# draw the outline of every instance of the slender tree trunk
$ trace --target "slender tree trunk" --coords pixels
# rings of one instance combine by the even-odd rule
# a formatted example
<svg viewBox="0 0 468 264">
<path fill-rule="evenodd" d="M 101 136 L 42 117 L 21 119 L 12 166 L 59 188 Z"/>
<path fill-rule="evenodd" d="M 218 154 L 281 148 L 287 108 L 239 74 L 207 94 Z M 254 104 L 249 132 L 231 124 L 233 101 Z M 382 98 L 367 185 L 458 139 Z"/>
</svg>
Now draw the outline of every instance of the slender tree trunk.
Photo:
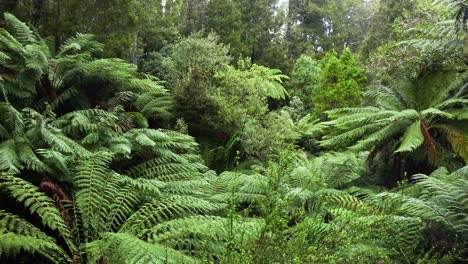
<svg viewBox="0 0 468 264">
<path fill-rule="evenodd" d="M 44 0 L 33 0 L 32 6 L 31 23 L 33 26 L 37 28 L 39 26 L 44 4 Z"/>
<path fill-rule="evenodd" d="M 138 33 L 135 33 L 133 37 L 133 46 L 130 51 L 130 63 L 137 65 L 138 61 L 138 48 L 139 50 L 138 41 Z"/>
</svg>

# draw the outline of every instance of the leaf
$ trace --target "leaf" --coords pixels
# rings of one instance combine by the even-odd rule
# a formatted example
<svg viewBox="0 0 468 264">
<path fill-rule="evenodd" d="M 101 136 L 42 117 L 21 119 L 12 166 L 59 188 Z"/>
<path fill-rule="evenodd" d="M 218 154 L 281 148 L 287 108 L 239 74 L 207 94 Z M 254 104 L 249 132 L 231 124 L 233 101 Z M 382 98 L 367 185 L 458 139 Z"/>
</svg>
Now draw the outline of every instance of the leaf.
<svg viewBox="0 0 468 264">
<path fill-rule="evenodd" d="M 424 137 L 420 128 L 420 121 L 418 121 L 414 123 L 407 129 L 406 130 L 404 136 L 403 134 L 402 142 L 399 147 L 395 152 L 395 153 L 400 152 L 405 152 L 414 150 L 423 144 L 424 140 Z"/>
<path fill-rule="evenodd" d="M 144 134 L 141 133 L 136 136 L 136 141 L 142 145 L 145 146 L 154 146 L 157 144 L 147 136 Z"/>
</svg>

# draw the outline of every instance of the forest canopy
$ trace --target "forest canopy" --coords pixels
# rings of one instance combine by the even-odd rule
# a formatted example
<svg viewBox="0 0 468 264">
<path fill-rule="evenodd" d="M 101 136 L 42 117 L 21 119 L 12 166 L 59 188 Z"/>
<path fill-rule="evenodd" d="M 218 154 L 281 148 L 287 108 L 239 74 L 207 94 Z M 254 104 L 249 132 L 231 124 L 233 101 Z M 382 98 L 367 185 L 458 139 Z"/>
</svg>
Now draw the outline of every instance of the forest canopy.
<svg viewBox="0 0 468 264">
<path fill-rule="evenodd" d="M 466 0 L 126 0 L 116 1 L 0 0 L 0 263 L 237 263 L 464 263 L 468 258 L 468 5 Z"/>
</svg>

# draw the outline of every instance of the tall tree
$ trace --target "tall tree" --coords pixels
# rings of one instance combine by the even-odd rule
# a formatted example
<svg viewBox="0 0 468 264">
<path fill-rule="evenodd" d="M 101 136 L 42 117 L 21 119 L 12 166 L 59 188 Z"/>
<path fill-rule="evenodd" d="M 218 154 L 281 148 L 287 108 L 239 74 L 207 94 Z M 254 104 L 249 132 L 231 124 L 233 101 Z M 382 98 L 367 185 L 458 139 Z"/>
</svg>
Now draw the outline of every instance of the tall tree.
<svg viewBox="0 0 468 264">
<path fill-rule="evenodd" d="M 137 57 L 142 53 L 143 49 L 142 41 L 146 35 L 149 35 L 156 26 L 155 22 L 162 10 L 162 0 L 150 0 L 144 1 L 132 0 L 112 1 L 114 0 L 91 1 L 74 1 L 52 0 L 47 1 L 35 0 L 23 0 L 6 6 L 6 11 L 10 11 L 19 15 L 19 18 L 35 26 L 41 35 L 54 37 L 54 42 L 55 50 L 58 50 L 66 39 L 76 34 L 76 32 L 94 34 L 98 40 L 104 43 L 107 47 L 104 52 L 104 56 L 111 57 L 119 57 L 133 62 L 137 62 Z"/>
<path fill-rule="evenodd" d="M 232 54 L 234 58 L 238 58 L 245 53 L 243 44 L 241 38 L 242 30 L 241 13 L 238 4 L 233 0 L 211 0 L 208 5 L 207 14 L 207 30 L 215 32 L 219 37 L 219 39 L 222 43 L 229 44 L 230 48 L 230 54 Z"/>
<path fill-rule="evenodd" d="M 326 1 L 324 0 L 314 0 L 310 1 L 304 0 L 289 0 L 289 2 L 287 32 L 288 46 L 289 44 L 288 52 L 290 58 L 298 58 L 303 53 L 307 51 L 312 51 L 316 50 L 319 37 L 322 33 L 324 31 L 322 17 L 322 8 Z"/>
<path fill-rule="evenodd" d="M 349 48 L 346 48 L 339 57 L 334 51 L 326 53 L 319 64 L 321 70 L 319 83 L 313 90 L 312 100 L 314 105 L 314 115 L 318 117 L 325 111 L 337 108 L 357 106 L 361 101 L 364 91 L 363 87 L 366 80 L 364 73 L 364 69 L 357 64 L 355 57 Z"/>
<path fill-rule="evenodd" d="M 369 30 L 360 48 L 360 55 L 364 60 L 368 58 L 370 53 L 376 50 L 378 47 L 391 40 L 395 40 L 395 35 L 393 25 L 393 23 L 399 19 L 404 17 L 408 10 L 412 10 L 414 6 L 413 2 L 409 0 L 381 0 L 378 9 L 374 15 L 372 16 Z"/>
<path fill-rule="evenodd" d="M 242 25 L 243 29 L 241 37 L 246 52 L 243 56 L 251 58 L 252 62 L 258 61 L 262 56 L 269 45 L 273 33 L 278 32 L 278 25 L 275 25 L 273 17 L 276 8 L 277 0 L 236 0 L 240 8 Z"/>
<path fill-rule="evenodd" d="M 363 38 L 369 26 L 369 18 L 373 12 L 376 1 L 352 0 L 290 0 L 289 5 L 287 29 L 287 39 L 289 48 L 288 55 L 290 59 L 296 59 L 302 54 L 307 52 L 326 51 L 333 49 L 339 52 L 347 46 L 356 51 Z"/>
<path fill-rule="evenodd" d="M 206 23 L 206 15 L 208 3 L 208 0 L 182 0 L 181 16 L 180 33 L 187 36 L 194 32 L 202 30 Z"/>
</svg>

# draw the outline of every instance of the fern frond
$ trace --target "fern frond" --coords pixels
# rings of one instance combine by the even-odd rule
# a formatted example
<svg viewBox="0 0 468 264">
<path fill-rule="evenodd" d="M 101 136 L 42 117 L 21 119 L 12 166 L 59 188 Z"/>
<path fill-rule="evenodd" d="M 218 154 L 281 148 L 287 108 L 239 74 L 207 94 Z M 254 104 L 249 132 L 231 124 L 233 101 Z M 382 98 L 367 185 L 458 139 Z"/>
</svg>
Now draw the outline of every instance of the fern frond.
<svg viewBox="0 0 468 264">
<path fill-rule="evenodd" d="M 160 91 L 156 91 L 146 92 L 138 96 L 134 104 L 145 117 L 152 118 L 168 118 L 172 116 L 170 111 L 173 105 L 173 101 L 171 97 L 167 94 L 165 90 Z"/>
<path fill-rule="evenodd" d="M 96 238 L 100 232 L 104 230 L 105 221 L 110 211 L 109 204 L 108 202 L 113 200 L 113 194 L 117 192 L 115 184 L 109 179 L 113 175 L 108 169 L 112 157 L 109 153 L 99 152 L 86 157 L 85 157 L 79 161 L 76 167 L 76 172 L 73 178 L 78 189 L 78 191 L 75 196 L 76 203 L 79 209 L 83 224 L 84 231 L 86 239 Z"/>
<path fill-rule="evenodd" d="M 71 263 L 72 261 L 65 251 L 57 245 L 55 240 L 47 235 L 41 230 L 25 220 L 13 214 L 8 213 L 0 209 L 0 255 L 12 256 L 20 254 L 23 250 L 31 254 L 38 253 L 46 257 L 51 261 L 55 263 Z"/>
<path fill-rule="evenodd" d="M 68 263 L 73 263 L 72 259 L 55 243 L 42 239 L 30 236 L 12 233 L 0 233 L 0 256 L 12 256 L 24 254 L 25 251 L 31 254 L 39 254 L 45 257 L 50 261 L 57 264 Z"/>
<path fill-rule="evenodd" d="M 210 202 L 204 199 L 186 196 L 171 195 L 170 197 L 158 200 L 148 203 L 143 206 L 131 216 L 127 220 L 122 226 L 119 231 L 134 234 L 140 236 L 144 235 L 154 226 L 169 220 L 199 214 L 210 214 L 223 209 L 225 205 Z"/>
<path fill-rule="evenodd" d="M 154 227 L 148 234 L 148 242 L 162 244 L 185 251 L 188 255 L 196 254 L 198 257 L 211 256 L 221 257 L 225 252 L 224 244 L 228 241 L 239 246 L 250 242 L 257 238 L 264 224 L 263 220 L 249 219 L 244 219 L 232 222 L 228 219 L 214 216 L 194 216 L 190 217 L 177 219 L 160 224 Z"/>
<path fill-rule="evenodd" d="M 1 122 L 4 127 L 10 131 L 10 137 L 23 135 L 24 133 L 25 124 L 24 123 L 22 114 L 14 108 L 11 104 L 2 102 L 0 102 L 0 110 L 1 118 L 2 116 Z"/>
<path fill-rule="evenodd" d="M 65 241 L 68 247 L 71 252 L 76 252 L 76 249 L 72 241 L 71 234 L 68 227 L 51 198 L 40 192 L 38 188 L 30 183 L 17 177 L 3 173 L 0 176 L 0 190 L 8 194 L 19 202 L 23 203 L 29 210 L 31 214 L 37 214 L 41 219 L 42 224 L 43 224 L 54 230 L 58 231 L 60 235 Z"/>
<path fill-rule="evenodd" d="M 195 259 L 188 257 L 173 249 L 157 244 L 148 243 L 128 234 L 120 233 L 105 233 L 101 240 L 97 240 L 86 244 L 85 246 L 88 257 L 88 261 L 91 263 L 97 263 L 103 259 L 109 263 L 126 263 L 130 264 L 143 263 L 172 263 L 176 264 L 181 263 L 198 263 Z"/>
<path fill-rule="evenodd" d="M 221 202 L 231 201 L 240 203 L 245 202 L 253 203 L 254 202 L 259 202 L 265 199 L 266 192 L 267 178 L 264 176 L 258 174 L 248 175 L 232 172 L 223 172 L 222 174 L 210 181 L 210 193 L 212 193 L 210 200 Z"/>
<path fill-rule="evenodd" d="M 20 160 L 15 150 L 16 148 L 16 144 L 14 140 L 5 140 L 7 141 L 3 141 L 0 145 L 0 171 L 9 171 L 15 173 L 19 172 L 19 171 L 22 167 L 20 163 Z"/>
<path fill-rule="evenodd" d="M 5 13 L 4 16 L 7 28 L 8 28 L 10 33 L 22 44 L 24 45 L 37 43 L 37 41 L 36 37 L 30 28 L 23 22 L 19 20 L 13 15 L 9 13 Z"/>
<path fill-rule="evenodd" d="M 401 152 L 410 151 L 414 150 L 423 144 L 424 140 L 424 137 L 421 130 L 419 121 L 417 121 L 407 128 L 403 136 L 402 141 L 399 147 L 395 152 Z"/>
<path fill-rule="evenodd" d="M 75 37 L 68 38 L 60 48 L 60 52 L 58 53 L 57 57 L 63 57 L 69 55 L 79 54 L 80 53 L 87 52 L 91 54 L 96 55 L 102 52 L 104 48 L 103 44 L 96 41 L 93 35 L 87 34 L 82 34 L 78 33 Z"/>
<path fill-rule="evenodd" d="M 468 120 L 468 111 L 466 111 L 466 109 L 461 108 L 463 109 L 455 109 L 449 110 L 446 112 L 450 114 L 452 119 L 459 120 Z"/>
<path fill-rule="evenodd" d="M 467 134 L 452 126 L 448 125 L 437 125 L 432 127 L 440 129 L 446 134 L 448 140 L 450 143 L 453 149 L 457 153 L 465 160 L 465 163 L 468 163 L 468 136 Z"/>
<path fill-rule="evenodd" d="M 135 190 L 135 186 L 130 185 L 120 186 L 118 194 L 114 196 L 114 200 L 109 207 L 109 213 L 106 219 L 106 228 L 105 228 L 108 232 L 118 230 L 118 229 L 134 211 L 137 205 L 141 203 L 142 199 L 141 199 L 139 194 Z"/>
<path fill-rule="evenodd" d="M 385 125 L 377 123 L 372 123 L 362 126 L 358 126 L 354 128 L 337 135 L 333 136 L 334 135 L 326 136 L 322 139 L 324 140 L 320 141 L 320 145 L 327 148 L 335 147 L 338 148 L 346 146 L 359 139 L 364 135 L 368 133 L 373 133 L 371 132 L 379 131 Z"/>
<path fill-rule="evenodd" d="M 396 135 L 401 132 L 402 128 L 404 128 L 408 126 L 408 120 L 399 120 L 399 121 L 392 123 L 389 125 L 371 134 L 367 137 L 366 138 L 359 141 L 354 145 L 350 147 L 350 149 L 355 150 L 367 150 L 376 145 L 376 142 L 381 141 L 385 141 Z"/>
<path fill-rule="evenodd" d="M 41 230 L 25 220 L 16 215 L 7 212 L 3 210 L 0 210 L 0 233 L 13 233 L 26 236 L 32 237 L 46 241 L 52 243 L 57 242 L 51 237 L 50 237 Z"/>
</svg>

